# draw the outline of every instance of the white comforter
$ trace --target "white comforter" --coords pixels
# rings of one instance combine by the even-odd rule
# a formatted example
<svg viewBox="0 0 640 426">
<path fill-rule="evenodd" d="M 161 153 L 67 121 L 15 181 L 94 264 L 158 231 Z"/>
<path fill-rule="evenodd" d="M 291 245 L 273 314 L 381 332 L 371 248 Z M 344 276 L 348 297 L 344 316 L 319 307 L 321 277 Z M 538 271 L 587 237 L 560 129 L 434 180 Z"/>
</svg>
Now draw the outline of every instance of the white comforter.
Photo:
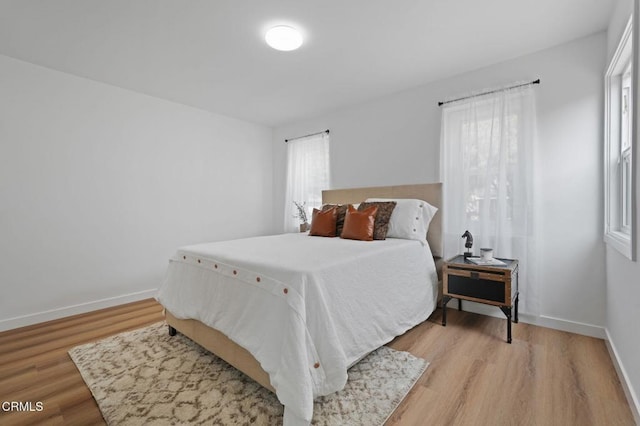
<svg viewBox="0 0 640 426">
<path fill-rule="evenodd" d="M 392 239 L 368 242 L 308 236 L 304 234 L 285 234 L 181 247 L 170 261 L 165 282 L 159 292 L 158 299 L 162 305 L 178 318 L 196 319 L 222 332 L 253 355 L 268 374 L 280 401 L 285 407 L 284 424 L 308 424 L 312 418 L 314 397 L 328 394 L 342 389 L 347 381 L 347 369 L 365 355 L 426 319 L 435 309 L 437 294 L 437 276 L 432 256 L 427 244 L 411 240 Z"/>
</svg>

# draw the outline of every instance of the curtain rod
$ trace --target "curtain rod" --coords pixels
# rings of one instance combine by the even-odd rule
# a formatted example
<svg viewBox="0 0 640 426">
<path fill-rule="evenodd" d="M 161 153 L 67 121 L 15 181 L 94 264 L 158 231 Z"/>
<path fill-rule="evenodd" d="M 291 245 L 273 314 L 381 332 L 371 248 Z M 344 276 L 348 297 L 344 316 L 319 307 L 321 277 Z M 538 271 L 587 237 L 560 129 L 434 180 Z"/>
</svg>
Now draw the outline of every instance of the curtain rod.
<svg viewBox="0 0 640 426">
<path fill-rule="evenodd" d="M 516 85 L 509 87 L 498 89 L 482 93 L 476 94 L 447 101 L 442 101 L 438 102 L 438 106 L 442 106 L 442 105 L 446 104 L 476 97 L 503 91 L 535 84 L 540 84 L 540 79 L 538 79 L 527 83 Z"/>
<path fill-rule="evenodd" d="M 285 143 L 298 139 L 313 136 L 318 135 L 324 133 L 330 134 L 330 130 L 328 129 L 323 131 L 309 134 L 301 136 L 295 138 L 285 139 Z"/>
</svg>

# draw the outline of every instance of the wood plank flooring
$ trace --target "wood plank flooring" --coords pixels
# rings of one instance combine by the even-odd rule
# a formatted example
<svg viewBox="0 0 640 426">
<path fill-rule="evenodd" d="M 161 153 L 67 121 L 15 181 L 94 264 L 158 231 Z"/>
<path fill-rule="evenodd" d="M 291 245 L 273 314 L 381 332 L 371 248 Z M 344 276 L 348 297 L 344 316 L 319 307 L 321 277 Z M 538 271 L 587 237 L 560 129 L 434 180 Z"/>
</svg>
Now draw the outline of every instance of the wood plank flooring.
<svg viewBox="0 0 640 426">
<path fill-rule="evenodd" d="M 441 311 L 437 310 L 430 319 L 390 343 L 392 348 L 408 351 L 429 361 L 431 365 L 388 421 L 388 425 L 633 425 L 634 421 L 605 345 L 602 340 L 520 323 L 513 326 L 513 341 L 511 345 L 505 343 L 505 320 L 450 309 L 446 328 L 440 325 Z M 143 301 L 0 333 L 0 401 L 42 401 L 45 409 L 40 412 L 0 412 L 0 425 L 50 424 L 55 425 L 104 425 L 99 409 L 67 352 L 72 347 L 143 326 L 162 320 L 162 309 L 153 299 Z"/>
<path fill-rule="evenodd" d="M 104 421 L 96 403 L 67 352 L 71 348 L 81 344 L 99 340 L 105 337 L 152 324 L 163 319 L 162 308 L 154 299 L 142 301 L 0 333 L 0 401 L 20 401 L 43 402 L 45 408 L 40 412 L 4 412 L 0 410 L 0 425 L 24 425 L 37 424 L 60 425 L 103 425 Z"/>
</svg>

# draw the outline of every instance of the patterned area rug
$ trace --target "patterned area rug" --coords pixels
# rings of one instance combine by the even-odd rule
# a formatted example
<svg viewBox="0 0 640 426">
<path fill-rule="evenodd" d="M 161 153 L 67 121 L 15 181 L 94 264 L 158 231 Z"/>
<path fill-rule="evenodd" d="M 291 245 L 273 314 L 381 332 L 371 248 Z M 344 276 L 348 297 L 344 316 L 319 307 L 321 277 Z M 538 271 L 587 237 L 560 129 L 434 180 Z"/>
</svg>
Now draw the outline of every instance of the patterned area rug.
<svg viewBox="0 0 640 426">
<path fill-rule="evenodd" d="M 98 342 L 75 347 L 69 353 L 95 398 L 108 425 L 135 425 L 152 424 L 156 425 L 195 424 L 218 425 L 282 425 L 283 408 L 275 395 L 206 350 L 180 334 L 170 337 L 164 324 L 158 323 L 148 327 L 114 336 Z M 395 409 L 429 365 L 426 360 L 382 346 L 350 369 L 348 383 L 342 391 L 316 400 L 314 408 L 313 425 L 382 425 Z"/>
</svg>

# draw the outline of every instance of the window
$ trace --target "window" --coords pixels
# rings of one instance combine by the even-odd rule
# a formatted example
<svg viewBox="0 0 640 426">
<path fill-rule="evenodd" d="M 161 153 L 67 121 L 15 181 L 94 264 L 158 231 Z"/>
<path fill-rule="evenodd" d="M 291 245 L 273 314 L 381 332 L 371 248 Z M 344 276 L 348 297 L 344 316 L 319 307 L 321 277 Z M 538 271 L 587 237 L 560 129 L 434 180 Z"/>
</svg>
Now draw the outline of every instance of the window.
<svg viewBox="0 0 640 426">
<path fill-rule="evenodd" d="M 328 131 L 290 140 L 287 143 L 287 174 L 284 216 L 284 226 L 285 232 L 298 232 L 301 222 L 298 217 L 298 210 L 295 203 L 302 204 L 310 224 L 312 209 L 321 207 L 322 201 L 322 190 L 330 189 L 329 136 Z"/>
<path fill-rule="evenodd" d="M 631 259 L 635 258 L 633 239 L 633 205 L 634 201 L 633 178 L 633 158 L 632 153 L 634 142 L 633 116 L 634 112 L 633 84 L 632 18 L 630 19 L 607 71 L 605 77 L 605 135 L 604 139 L 605 147 L 604 152 L 605 156 L 604 173 L 605 185 L 605 242 Z"/>
<path fill-rule="evenodd" d="M 505 219 L 509 221 L 513 220 L 513 187 L 518 159 L 518 139 L 517 135 L 518 121 L 518 114 L 512 111 L 503 117 L 495 118 L 487 114 L 490 110 L 476 116 L 477 122 L 462 122 L 462 148 L 465 153 L 466 162 L 465 167 L 468 172 L 469 193 L 466 204 L 466 213 L 468 222 L 478 222 L 483 217 L 497 218 L 499 208 L 499 191 L 505 189 Z M 503 145 L 495 143 L 495 137 L 491 134 L 498 128 L 503 127 L 501 121 L 505 121 L 503 126 L 509 134 L 505 139 Z M 499 153 L 498 148 L 505 150 L 504 157 Z"/>
<path fill-rule="evenodd" d="M 630 234 L 631 224 L 631 153 L 632 127 L 632 113 L 631 70 L 631 61 L 629 61 L 622 76 L 621 105 L 621 120 L 620 124 L 621 130 L 621 138 L 619 158 L 621 169 L 621 199 L 622 203 L 621 210 L 621 221 L 620 226 L 622 231 L 627 234 Z"/>
<path fill-rule="evenodd" d="M 535 92 L 532 86 L 527 84 L 514 88 L 495 91 L 446 104 L 442 110 L 441 145 L 441 176 L 443 184 L 443 209 L 446 213 L 443 224 L 445 256 L 451 256 L 461 252 L 461 236 L 466 229 L 474 235 L 475 247 L 491 247 L 500 257 L 517 258 L 520 262 L 519 284 L 526 313 L 535 315 L 539 313 L 538 293 L 534 280 L 536 267 L 535 260 L 535 223 L 533 215 L 534 197 L 533 180 L 536 132 Z"/>
</svg>

